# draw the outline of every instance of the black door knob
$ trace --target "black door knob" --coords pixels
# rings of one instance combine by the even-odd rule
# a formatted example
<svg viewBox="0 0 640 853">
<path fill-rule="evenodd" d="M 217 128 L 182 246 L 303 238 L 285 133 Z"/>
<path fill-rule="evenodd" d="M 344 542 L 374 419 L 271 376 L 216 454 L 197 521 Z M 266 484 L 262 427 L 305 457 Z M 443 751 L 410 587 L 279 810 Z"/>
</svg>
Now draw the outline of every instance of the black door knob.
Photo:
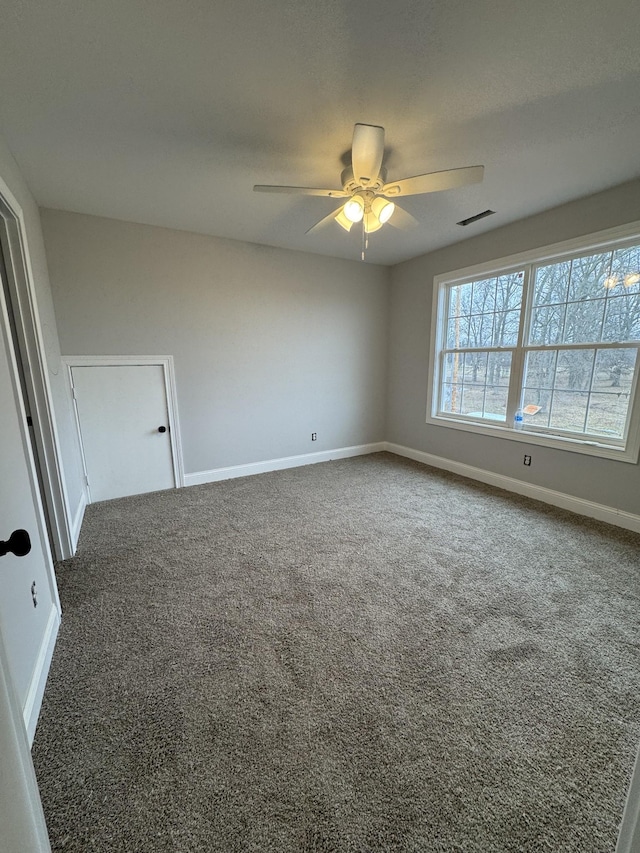
<svg viewBox="0 0 640 853">
<path fill-rule="evenodd" d="M 158 429 L 158 432 L 161 433 L 165 433 L 167 430 L 168 429 L 164 426 L 160 426 Z"/>
<path fill-rule="evenodd" d="M 31 544 L 29 535 L 27 531 L 19 528 L 12 533 L 8 540 L 4 541 L 0 541 L 0 556 L 5 556 L 8 552 L 12 552 L 15 556 L 21 557 L 27 555 L 31 549 Z"/>
</svg>

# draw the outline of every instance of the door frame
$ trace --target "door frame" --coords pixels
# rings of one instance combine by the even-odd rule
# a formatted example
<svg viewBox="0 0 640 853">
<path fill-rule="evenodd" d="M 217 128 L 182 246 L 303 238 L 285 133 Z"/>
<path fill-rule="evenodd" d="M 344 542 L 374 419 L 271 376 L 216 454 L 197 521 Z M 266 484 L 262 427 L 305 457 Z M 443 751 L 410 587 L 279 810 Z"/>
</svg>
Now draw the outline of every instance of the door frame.
<svg viewBox="0 0 640 853">
<path fill-rule="evenodd" d="M 26 368 L 24 378 L 33 425 L 32 429 L 42 475 L 42 502 L 49 521 L 55 557 L 61 560 L 74 556 L 75 546 L 68 494 L 61 458 L 60 444 L 55 415 L 46 350 L 34 282 L 23 211 L 5 181 L 0 176 L 0 238 L 20 351 L 18 355 Z"/>
<path fill-rule="evenodd" d="M 72 393 L 74 409 L 74 421 L 81 450 L 85 479 L 85 486 L 91 504 L 90 488 L 88 482 L 86 463 L 72 373 L 72 367 L 131 366 L 159 366 L 163 369 L 164 386 L 169 424 L 169 435 L 175 487 L 180 488 L 185 486 L 184 468 L 177 403 L 174 360 L 172 355 L 152 356 L 109 355 L 105 356 L 89 355 L 91 356 L 63 356 L 62 361 L 66 368 Z"/>
</svg>

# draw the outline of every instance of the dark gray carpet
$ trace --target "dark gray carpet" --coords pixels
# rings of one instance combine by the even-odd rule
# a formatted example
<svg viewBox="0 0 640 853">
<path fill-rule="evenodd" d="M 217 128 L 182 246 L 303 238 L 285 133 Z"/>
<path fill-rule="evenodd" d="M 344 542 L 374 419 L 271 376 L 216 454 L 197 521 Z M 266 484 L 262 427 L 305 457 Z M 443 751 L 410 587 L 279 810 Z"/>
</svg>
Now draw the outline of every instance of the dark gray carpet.
<svg viewBox="0 0 640 853">
<path fill-rule="evenodd" d="M 245 851 L 365 853 L 369 851 L 541 851 L 595 853 L 613 851 L 640 728 L 640 537 L 383 453 L 189 489 L 124 499 L 88 508 L 77 557 L 58 566 L 64 616 L 33 751 L 54 851 L 198 853 Z"/>
</svg>

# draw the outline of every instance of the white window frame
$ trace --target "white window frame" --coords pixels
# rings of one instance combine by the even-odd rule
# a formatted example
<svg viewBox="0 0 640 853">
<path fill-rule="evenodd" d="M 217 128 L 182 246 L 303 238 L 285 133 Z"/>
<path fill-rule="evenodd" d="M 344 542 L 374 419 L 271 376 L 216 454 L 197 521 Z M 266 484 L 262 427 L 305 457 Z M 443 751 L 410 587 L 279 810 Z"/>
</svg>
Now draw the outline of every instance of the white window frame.
<svg viewBox="0 0 640 853">
<path fill-rule="evenodd" d="M 637 463 L 640 450 L 640 389 L 638 385 L 639 368 L 637 367 L 632 387 L 626 444 L 608 443 L 605 438 L 599 441 L 573 434 L 551 435 L 530 430 L 514 430 L 512 426 L 519 392 L 510 390 L 505 423 L 473 420 L 463 420 L 464 416 L 448 416 L 437 411 L 440 382 L 440 353 L 444 346 L 444 317 L 447 291 L 453 285 L 523 270 L 527 282 L 533 266 L 558 261 L 593 251 L 609 250 L 634 240 L 640 241 L 640 221 L 614 228 L 488 262 L 434 276 L 428 380 L 426 423 L 440 427 L 451 428 L 528 444 L 557 448 L 579 453 L 633 463 Z M 523 305 L 517 346 L 504 348 L 514 352 L 514 361 L 522 362 L 524 358 L 523 338 L 530 306 Z M 521 372 L 522 364 L 516 364 L 515 369 Z"/>
</svg>

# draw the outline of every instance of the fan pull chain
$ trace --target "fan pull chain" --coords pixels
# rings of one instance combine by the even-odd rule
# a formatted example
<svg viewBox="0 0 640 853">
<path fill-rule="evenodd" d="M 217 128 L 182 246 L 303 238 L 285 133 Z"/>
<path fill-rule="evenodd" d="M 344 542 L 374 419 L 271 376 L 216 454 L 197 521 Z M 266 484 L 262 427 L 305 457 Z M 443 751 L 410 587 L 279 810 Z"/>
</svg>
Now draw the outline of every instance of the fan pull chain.
<svg viewBox="0 0 640 853">
<path fill-rule="evenodd" d="M 365 259 L 365 252 L 368 247 L 368 234 L 365 229 L 364 220 L 363 216 L 362 225 L 362 241 L 361 260 L 364 261 Z"/>
</svg>

